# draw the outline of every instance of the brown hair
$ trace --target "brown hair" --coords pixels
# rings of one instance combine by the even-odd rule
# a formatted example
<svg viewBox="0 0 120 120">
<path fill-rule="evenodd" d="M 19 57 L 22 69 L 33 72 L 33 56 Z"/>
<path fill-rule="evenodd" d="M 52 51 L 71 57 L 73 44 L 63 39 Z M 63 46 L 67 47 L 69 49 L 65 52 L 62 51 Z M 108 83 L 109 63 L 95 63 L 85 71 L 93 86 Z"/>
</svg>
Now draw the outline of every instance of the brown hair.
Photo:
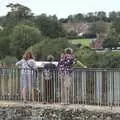
<svg viewBox="0 0 120 120">
<path fill-rule="evenodd" d="M 23 58 L 26 59 L 24 60 L 33 59 L 32 53 L 30 52 L 28 52 L 26 51 L 23 56 Z"/>
</svg>

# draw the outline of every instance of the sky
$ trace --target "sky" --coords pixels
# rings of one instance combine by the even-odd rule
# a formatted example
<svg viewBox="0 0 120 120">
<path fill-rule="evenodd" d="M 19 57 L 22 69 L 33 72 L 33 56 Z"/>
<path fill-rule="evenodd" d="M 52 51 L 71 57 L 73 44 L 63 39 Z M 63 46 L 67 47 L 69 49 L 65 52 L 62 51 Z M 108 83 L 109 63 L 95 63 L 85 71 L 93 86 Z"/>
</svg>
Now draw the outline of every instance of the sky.
<svg viewBox="0 0 120 120">
<path fill-rule="evenodd" d="M 30 8 L 35 15 L 39 15 L 43 13 L 47 14 L 48 15 L 55 15 L 59 18 L 67 18 L 68 16 L 69 15 L 74 14 L 81 13 L 85 14 L 89 12 L 104 11 L 108 13 L 108 12 L 113 11 L 120 11 L 120 0 L 0 0 L 0 16 L 6 15 L 9 10 L 10 9 L 6 8 L 6 5 L 10 3 L 19 3 L 26 6 Z"/>
</svg>

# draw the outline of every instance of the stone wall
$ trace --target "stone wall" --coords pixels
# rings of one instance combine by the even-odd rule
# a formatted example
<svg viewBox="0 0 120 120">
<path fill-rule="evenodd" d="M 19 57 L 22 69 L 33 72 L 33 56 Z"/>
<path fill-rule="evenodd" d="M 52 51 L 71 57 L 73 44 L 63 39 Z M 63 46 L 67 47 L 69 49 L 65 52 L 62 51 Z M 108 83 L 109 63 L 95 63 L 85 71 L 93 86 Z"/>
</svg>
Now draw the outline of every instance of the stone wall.
<svg viewBox="0 0 120 120">
<path fill-rule="evenodd" d="M 14 104 L 12 105 L 8 105 L 6 102 L 5 105 L 1 104 L 0 105 L 0 120 L 120 120 L 120 111 L 115 112 L 117 111 L 111 110 L 109 108 L 109 112 L 108 110 L 98 109 L 90 110 L 85 107 L 77 107 L 73 105 L 72 107 L 66 105 L 60 106 L 62 105 L 48 105 L 28 104 L 22 104 L 18 105 Z"/>
</svg>

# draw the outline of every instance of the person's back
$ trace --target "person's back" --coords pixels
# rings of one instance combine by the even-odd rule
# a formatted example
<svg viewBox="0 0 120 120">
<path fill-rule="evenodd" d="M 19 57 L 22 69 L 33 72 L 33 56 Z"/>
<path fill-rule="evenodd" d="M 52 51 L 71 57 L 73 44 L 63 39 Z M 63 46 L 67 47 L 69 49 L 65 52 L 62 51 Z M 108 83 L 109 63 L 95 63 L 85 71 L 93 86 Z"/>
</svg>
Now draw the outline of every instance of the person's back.
<svg viewBox="0 0 120 120">
<path fill-rule="evenodd" d="M 55 85 L 54 87 L 55 78 L 53 77 L 55 72 L 56 66 L 56 65 L 52 63 L 53 59 L 51 55 L 50 58 L 48 55 L 48 59 L 49 63 L 45 64 L 44 67 L 44 78 L 45 90 L 44 88 L 45 92 L 44 91 L 45 95 L 45 100 L 48 102 L 53 102 L 54 94 L 54 89 Z"/>
<path fill-rule="evenodd" d="M 74 62 L 74 57 L 70 52 L 69 54 L 69 50 L 67 54 L 66 52 L 61 58 L 59 62 L 59 70 L 63 73 L 67 73 L 68 74 L 72 72 L 72 66 Z"/>
<path fill-rule="evenodd" d="M 68 48 L 65 50 L 65 54 L 61 56 L 61 58 L 58 65 L 59 69 L 60 76 L 61 82 L 61 88 L 60 86 L 61 92 L 61 103 L 69 103 L 70 88 L 71 87 L 72 79 L 72 66 L 74 62 L 74 57 L 72 53 L 72 50 Z"/>
<path fill-rule="evenodd" d="M 52 63 L 48 63 L 44 65 L 44 69 L 49 70 L 51 72 L 56 69 L 56 65 Z"/>
</svg>

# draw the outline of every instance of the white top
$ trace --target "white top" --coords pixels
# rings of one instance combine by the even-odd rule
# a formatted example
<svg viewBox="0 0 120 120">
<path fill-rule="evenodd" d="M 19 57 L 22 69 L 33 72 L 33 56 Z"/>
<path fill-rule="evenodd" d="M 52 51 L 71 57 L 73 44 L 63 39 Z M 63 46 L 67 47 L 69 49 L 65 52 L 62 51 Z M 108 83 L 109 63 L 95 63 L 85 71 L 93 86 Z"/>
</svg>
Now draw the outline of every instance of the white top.
<svg viewBox="0 0 120 120">
<path fill-rule="evenodd" d="M 36 69 L 37 68 L 36 63 L 34 59 L 24 60 L 26 59 L 22 59 L 15 64 L 20 67 L 24 73 L 25 69 L 30 70 L 31 70 L 31 68 Z M 29 64 L 29 65 L 28 66 L 28 64 Z M 30 67 L 30 66 L 31 66 L 32 67 Z"/>
</svg>

